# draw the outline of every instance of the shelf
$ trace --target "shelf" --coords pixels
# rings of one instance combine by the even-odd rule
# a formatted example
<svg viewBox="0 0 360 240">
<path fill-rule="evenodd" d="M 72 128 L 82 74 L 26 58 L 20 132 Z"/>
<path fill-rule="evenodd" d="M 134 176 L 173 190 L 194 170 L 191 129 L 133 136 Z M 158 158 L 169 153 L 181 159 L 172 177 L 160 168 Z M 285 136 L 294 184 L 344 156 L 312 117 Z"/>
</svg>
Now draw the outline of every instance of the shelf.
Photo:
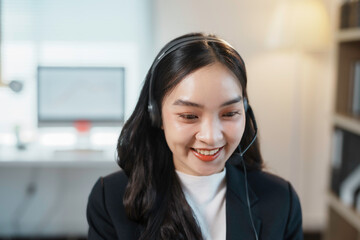
<svg viewBox="0 0 360 240">
<path fill-rule="evenodd" d="M 356 211 L 349 207 L 348 207 L 341 202 L 339 198 L 332 193 L 329 193 L 328 196 L 328 201 L 330 206 L 335 210 L 345 219 L 355 228 L 358 230 L 356 231 L 360 231 L 360 214 L 356 212 Z"/>
<path fill-rule="evenodd" d="M 340 31 L 337 36 L 337 40 L 340 42 L 344 42 L 355 41 L 360 40 L 360 28 L 348 28 L 350 29 L 342 30 Z"/>
<path fill-rule="evenodd" d="M 336 43 L 335 48 L 336 65 L 334 67 L 337 73 L 336 79 L 335 106 L 332 120 L 333 134 L 333 153 L 331 154 L 333 163 L 331 167 L 330 186 L 332 190 L 338 192 L 342 182 L 351 174 L 355 168 L 359 166 L 358 155 L 359 157 L 360 116 L 353 115 L 354 109 L 354 95 L 355 63 L 360 60 L 360 26 L 358 27 L 340 29 L 336 31 L 335 39 Z M 333 192 L 327 193 L 328 217 L 327 229 L 325 231 L 324 240 L 360 240 L 360 213 L 351 206 L 346 204 Z"/>
<path fill-rule="evenodd" d="M 334 118 L 333 120 L 335 125 L 342 128 L 346 130 L 354 133 L 360 135 L 360 120 L 355 119 L 350 117 L 338 114 L 335 114 Z"/>
</svg>

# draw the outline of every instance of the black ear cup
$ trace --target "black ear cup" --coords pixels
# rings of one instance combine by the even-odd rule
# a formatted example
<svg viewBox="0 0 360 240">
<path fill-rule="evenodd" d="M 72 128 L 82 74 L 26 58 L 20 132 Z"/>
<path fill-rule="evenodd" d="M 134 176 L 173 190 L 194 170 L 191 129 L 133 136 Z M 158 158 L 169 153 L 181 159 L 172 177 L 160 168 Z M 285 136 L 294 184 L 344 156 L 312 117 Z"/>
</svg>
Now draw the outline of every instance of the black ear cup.
<svg viewBox="0 0 360 240">
<path fill-rule="evenodd" d="M 161 115 L 156 103 L 155 104 L 152 100 L 150 103 L 149 101 L 148 110 L 149 116 L 151 121 L 151 125 L 154 127 L 160 128 L 161 126 Z"/>
<path fill-rule="evenodd" d="M 249 107 L 247 97 L 244 97 L 243 101 L 245 113 L 247 113 L 247 111 Z"/>
</svg>

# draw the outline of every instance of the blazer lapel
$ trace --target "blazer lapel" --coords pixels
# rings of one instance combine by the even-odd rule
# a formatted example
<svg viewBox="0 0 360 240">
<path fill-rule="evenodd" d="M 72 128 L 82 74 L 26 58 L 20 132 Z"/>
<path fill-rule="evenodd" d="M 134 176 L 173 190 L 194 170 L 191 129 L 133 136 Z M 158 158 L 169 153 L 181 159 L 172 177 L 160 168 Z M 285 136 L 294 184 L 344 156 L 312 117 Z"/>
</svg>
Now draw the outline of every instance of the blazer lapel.
<svg viewBox="0 0 360 240">
<path fill-rule="evenodd" d="M 230 164 L 226 164 L 226 177 L 227 181 L 226 204 L 226 240 L 238 240 L 242 239 L 246 240 L 255 239 L 255 236 L 251 222 L 247 202 L 245 186 L 245 181 L 243 172 L 239 170 L 235 167 Z M 258 200 L 257 196 L 252 190 L 250 186 L 248 186 L 250 203 L 251 209 L 255 205 Z M 254 211 L 252 211 L 252 215 L 256 231 L 259 236 L 261 226 L 261 222 L 260 218 L 254 215 Z"/>
</svg>

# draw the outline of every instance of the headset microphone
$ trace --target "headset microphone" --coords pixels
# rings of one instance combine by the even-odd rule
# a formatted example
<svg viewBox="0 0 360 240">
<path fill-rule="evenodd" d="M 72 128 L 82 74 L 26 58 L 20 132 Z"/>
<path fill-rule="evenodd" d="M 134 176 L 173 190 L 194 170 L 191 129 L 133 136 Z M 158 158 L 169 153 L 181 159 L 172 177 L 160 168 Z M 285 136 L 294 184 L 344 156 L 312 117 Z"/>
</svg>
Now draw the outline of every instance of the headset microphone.
<svg viewBox="0 0 360 240">
<path fill-rule="evenodd" d="M 238 155 L 240 158 L 240 162 L 242 162 L 244 174 L 245 185 L 246 197 L 247 203 L 250 219 L 251 224 L 255 237 L 256 240 L 258 240 L 258 234 L 257 234 L 253 219 L 250 203 L 249 193 L 248 189 L 247 174 L 246 166 L 245 164 L 244 157 L 243 157 L 245 153 L 251 146 L 255 141 L 257 137 L 257 126 L 256 122 L 255 117 L 252 110 L 250 106 L 245 106 L 247 107 L 246 111 L 247 109 L 246 113 L 249 114 L 249 117 L 252 122 L 254 130 L 254 135 L 252 139 L 244 151 L 241 151 L 241 147 L 239 143 L 238 148 L 238 152 L 240 152 L 235 155 Z"/>
<path fill-rule="evenodd" d="M 254 114 L 251 107 L 249 106 L 246 98 L 244 98 L 244 102 L 245 110 L 246 114 L 248 114 L 251 121 L 252 122 L 254 131 L 254 135 L 251 141 L 245 149 L 246 150 L 242 151 L 241 152 L 240 143 L 238 147 L 240 156 L 241 156 L 242 158 L 245 153 L 251 146 L 255 141 L 257 137 L 257 126 Z"/>
</svg>

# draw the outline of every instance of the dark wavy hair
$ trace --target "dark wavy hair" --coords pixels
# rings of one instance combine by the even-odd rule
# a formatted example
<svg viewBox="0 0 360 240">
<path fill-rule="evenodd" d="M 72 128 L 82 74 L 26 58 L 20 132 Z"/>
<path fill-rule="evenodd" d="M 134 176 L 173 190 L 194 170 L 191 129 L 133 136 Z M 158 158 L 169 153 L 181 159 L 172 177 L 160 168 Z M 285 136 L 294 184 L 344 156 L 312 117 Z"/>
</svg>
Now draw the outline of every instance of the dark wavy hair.
<svg viewBox="0 0 360 240">
<path fill-rule="evenodd" d="M 135 109 L 124 125 L 117 143 L 118 163 L 128 177 L 128 181 L 123 201 L 127 217 L 143 226 L 139 239 L 203 239 L 201 232 L 193 213 L 185 198 L 178 178 L 176 174 L 171 152 L 166 142 L 163 130 L 152 126 L 148 111 L 149 92 L 151 73 L 151 68 L 148 72 Z M 203 67 L 219 62 L 232 71 L 241 84 L 244 97 L 248 97 L 246 90 L 247 80 L 244 62 L 238 53 L 230 46 L 224 42 L 217 42 L 209 41 L 205 39 L 186 44 L 178 48 L 164 57 L 157 66 L 154 72 L 153 83 L 153 97 L 160 111 L 163 99 L 182 79 L 191 73 Z M 245 164 L 248 170 L 262 170 L 263 162 L 260 152 L 258 139 L 244 155 Z M 240 145 L 246 147 L 252 139 L 254 132 L 250 117 L 246 115 L 246 126 Z M 170 45 L 175 41 L 191 36 L 217 37 L 213 35 L 205 35 L 201 33 L 194 33 L 185 35 L 175 39 L 166 45 L 160 52 L 158 56 Z"/>
</svg>

